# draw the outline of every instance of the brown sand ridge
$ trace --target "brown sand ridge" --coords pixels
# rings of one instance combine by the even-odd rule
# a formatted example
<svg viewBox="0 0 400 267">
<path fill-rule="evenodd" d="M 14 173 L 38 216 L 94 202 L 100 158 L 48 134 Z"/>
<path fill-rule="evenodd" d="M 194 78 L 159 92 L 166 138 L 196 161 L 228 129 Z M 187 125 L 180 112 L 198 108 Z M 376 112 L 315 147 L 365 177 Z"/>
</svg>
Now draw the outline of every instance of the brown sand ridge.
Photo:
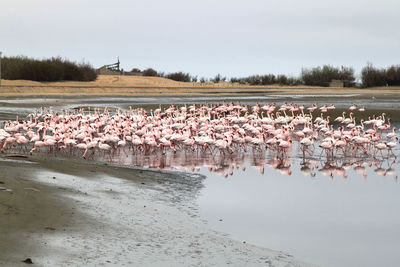
<svg viewBox="0 0 400 267">
<path fill-rule="evenodd" d="M 317 87 L 301 86 L 282 86 L 278 85 L 260 86 L 255 86 L 236 84 L 225 82 L 216 84 L 211 82 L 203 83 L 179 82 L 164 78 L 156 77 L 99 75 L 97 81 L 87 82 L 64 81 L 62 82 L 39 82 L 23 80 L 2 80 L 2 87 L 0 87 L 0 96 L 45 96 L 49 95 L 56 96 L 88 96 L 135 95 L 139 96 L 162 95 L 168 96 L 169 95 L 238 95 L 254 94 L 258 95 L 277 94 L 400 94 L 400 87 L 380 87 L 364 89 L 352 88 Z"/>
</svg>

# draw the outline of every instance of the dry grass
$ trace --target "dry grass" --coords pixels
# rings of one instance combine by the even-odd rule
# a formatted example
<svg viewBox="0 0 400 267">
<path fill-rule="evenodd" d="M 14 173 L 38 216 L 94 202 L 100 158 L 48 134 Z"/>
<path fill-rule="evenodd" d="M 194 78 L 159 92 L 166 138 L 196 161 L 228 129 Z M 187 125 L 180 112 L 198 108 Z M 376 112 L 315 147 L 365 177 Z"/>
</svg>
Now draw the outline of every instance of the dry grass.
<svg viewBox="0 0 400 267">
<path fill-rule="evenodd" d="M 281 86 L 277 85 L 261 86 L 253 86 L 227 83 L 229 82 L 215 84 L 213 83 L 192 83 L 180 82 L 158 77 L 126 76 L 117 76 L 99 75 L 98 80 L 91 82 L 75 82 L 71 81 L 63 82 L 40 82 L 21 80 L 9 81 L 11 80 L 2 80 L 2 86 L 0 90 L 0 96 L 38 96 L 53 95 L 64 96 L 117 95 L 206 95 L 234 95 L 238 94 L 242 95 L 249 94 L 400 94 L 400 87 L 383 87 L 362 89 L 352 88 L 332 88 L 320 87 L 298 86 Z"/>
<path fill-rule="evenodd" d="M 2 85 L 25 86 L 64 86 L 97 87 L 144 87 L 161 86 L 166 87 L 175 86 L 184 86 L 188 83 L 178 82 L 164 78 L 156 77 L 129 76 L 119 76 L 103 75 L 99 75 L 97 81 L 87 82 L 70 81 L 60 82 L 41 82 L 22 80 L 4 80 Z"/>
<path fill-rule="evenodd" d="M 224 88 L 226 87 L 231 88 L 250 88 L 248 87 L 257 88 L 271 88 L 280 87 L 279 85 L 257 86 L 252 86 L 240 84 L 239 83 L 233 84 L 229 82 L 214 83 L 210 82 L 202 83 L 182 82 L 174 81 L 169 79 L 158 77 L 129 76 L 99 75 L 97 81 L 87 82 L 68 81 L 62 82 L 41 82 L 22 80 L 3 80 L 3 85 L 10 86 L 40 86 L 49 87 L 53 86 L 90 87 L 178 87 L 193 88 L 191 87 Z M 308 86 L 295 86 L 299 88 L 305 88 Z"/>
</svg>

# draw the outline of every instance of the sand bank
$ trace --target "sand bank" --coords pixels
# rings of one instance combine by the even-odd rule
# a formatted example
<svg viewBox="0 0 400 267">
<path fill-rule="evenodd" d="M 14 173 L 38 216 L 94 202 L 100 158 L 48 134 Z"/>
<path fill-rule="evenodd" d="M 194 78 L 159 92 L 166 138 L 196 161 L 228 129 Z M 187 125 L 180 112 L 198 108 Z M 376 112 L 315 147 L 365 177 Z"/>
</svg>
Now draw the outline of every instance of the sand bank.
<svg viewBox="0 0 400 267">
<path fill-rule="evenodd" d="M 13 191 L 0 191 L 0 265 L 13 266 L 27 266 L 22 260 L 29 258 L 38 266 L 221 266 L 229 264 L 236 266 L 309 266 L 308 264 L 297 262 L 288 254 L 259 247 L 231 239 L 229 236 L 210 230 L 206 223 L 197 216 L 196 197 L 202 186 L 203 176 L 125 168 L 75 161 L 24 159 L 10 160 L 3 157 L 0 160 L 0 186 Z"/>
<path fill-rule="evenodd" d="M 163 78 L 155 77 L 127 76 L 114 76 L 100 75 L 96 81 L 90 82 L 52 82 L 48 83 L 18 80 L 16 81 L 3 80 L 0 90 L 0 97 L 25 96 L 114 96 L 122 95 L 139 96 L 190 96 L 213 95 L 247 95 L 290 94 L 365 94 L 379 95 L 383 94 L 396 95 L 400 95 L 400 87 L 381 87 L 364 89 L 350 88 L 334 88 L 318 87 L 296 86 L 281 86 L 277 85 L 265 86 L 250 86 L 237 84 L 233 84 L 225 82 L 216 84 L 212 83 L 192 83 L 178 82 Z"/>
</svg>

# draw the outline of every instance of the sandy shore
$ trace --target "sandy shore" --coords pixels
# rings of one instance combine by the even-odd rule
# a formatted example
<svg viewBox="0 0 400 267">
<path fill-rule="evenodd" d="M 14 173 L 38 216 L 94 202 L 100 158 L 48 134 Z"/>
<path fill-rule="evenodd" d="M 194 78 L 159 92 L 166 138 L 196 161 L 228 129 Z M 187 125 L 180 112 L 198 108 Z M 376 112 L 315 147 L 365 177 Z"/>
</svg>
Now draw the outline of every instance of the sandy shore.
<svg viewBox="0 0 400 267">
<path fill-rule="evenodd" d="M 84 162 L 56 160 L 10 158 L 0 157 L 0 187 L 13 191 L 0 190 L 0 265 L 9 266 L 27 266 L 22 260 L 30 257 L 36 266 L 222 266 L 226 265 L 239 266 L 309 266 L 311 265 L 295 261 L 289 254 L 255 246 L 235 240 L 224 234 L 213 231 L 199 217 L 197 213 L 196 197 L 202 187 L 203 176 L 125 168 Z"/>
<path fill-rule="evenodd" d="M 350 88 L 334 88 L 318 87 L 296 86 L 281 86 L 277 85 L 265 86 L 249 86 L 237 84 L 226 83 L 189 83 L 179 82 L 157 77 L 125 76 L 114 76 L 100 75 L 96 81 L 92 82 L 54 82 L 48 83 L 16 80 L 16 81 L 2 80 L 2 86 L 0 92 L 0 97 L 25 96 L 114 96 L 122 95 L 141 96 L 190 96 L 213 95 L 244 95 L 248 94 L 255 95 L 282 94 L 367 94 L 378 95 L 382 94 L 395 95 L 400 95 L 400 87 L 380 87 L 364 89 Z"/>
</svg>

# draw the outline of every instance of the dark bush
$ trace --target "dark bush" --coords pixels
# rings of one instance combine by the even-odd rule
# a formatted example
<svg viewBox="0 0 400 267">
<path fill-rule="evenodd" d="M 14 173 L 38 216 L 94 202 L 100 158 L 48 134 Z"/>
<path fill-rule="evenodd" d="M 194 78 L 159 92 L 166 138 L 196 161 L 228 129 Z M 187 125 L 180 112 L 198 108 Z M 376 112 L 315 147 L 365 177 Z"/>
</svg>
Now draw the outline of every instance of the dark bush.
<svg viewBox="0 0 400 267">
<path fill-rule="evenodd" d="M 212 79 L 211 80 L 212 82 L 217 83 L 226 81 L 226 77 L 223 77 L 219 74 L 218 74 Z"/>
<path fill-rule="evenodd" d="M 362 70 L 361 74 L 362 82 L 363 87 L 382 86 L 393 86 L 400 85 L 400 65 L 395 66 L 391 66 L 386 69 L 380 69 L 376 68 L 369 62 Z"/>
<path fill-rule="evenodd" d="M 229 81 L 232 83 L 239 83 L 240 81 L 240 79 L 235 77 L 231 77 Z"/>
<path fill-rule="evenodd" d="M 373 66 L 372 63 L 368 63 L 367 66 L 364 67 L 361 72 L 362 85 L 365 87 L 380 86 L 384 86 L 387 84 L 386 79 L 386 74 L 384 69 L 378 69 Z"/>
<path fill-rule="evenodd" d="M 386 71 L 386 80 L 388 85 L 391 86 L 396 86 L 400 85 L 400 65 L 396 65 L 398 66 L 393 66 L 389 67 Z"/>
<path fill-rule="evenodd" d="M 329 83 L 333 80 L 341 80 L 345 82 L 345 86 L 353 86 L 355 82 L 354 69 L 342 66 L 340 69 L 329 65 L 325 65 L 322 67 L 317 67 L 310 69 L 302 69 L 301 76 L 302 81 L 305 85 L 316 86 L 329 86 Z"/>
<path fill-rule="evenodd" d="M 264 75 L 254 75 L 242 78 L 231 77 L 230 82 L 235 83 L 254 85 L 270 85 L 277 84 L 277 83 L 281 85 L 297 85 L 301 84 L 301 80 L 300 79 L 291 77 L 289 78 L 285 75 L 280 75 L 276 76 L 273 74 L 268 74 Z"/>
<path fill-rule="evenodd" d="M 159 76 L 156 70 L 155 70 L 151 68 L 146 68 L 148 69 L 143 70 L 143 76 Z"/>
<path fill-rule="evenodd" d="M 264 85 L 271 85 L 276 83 L 276 79 L 275 75 L 271 74 L 269 74 L 261 76 L 261 84 Z"/>
<path fill-rule="evenodd" d="M 218 74 L 213 78 L 210 80 L 215 83 L 219 83 L 221 80 L 221 76 L 222 75 Z"/>
<path fill-rule="evenodd" d="M 287 79 L 286 75 L 278 75 L 276 79 L 277 83 L 281 85 L 287 85 L 288 83 L 288 77 Z"/>
<path fill-rule="evenodd" d="M 288 77 L 287 80 L 287 85 L 293 85 L 291 86 L 301 85 L 302 83 L 301 79 L 300 78 L 292 77 Z"/>
<path fill-rule="evenodd" d="M 246 82 L 250 84 L 251 85 L 261 85 L 262 79 L 261 81 L 261 76 L 257 75 L 253 75 L 251 76 L 250 76 L 246 78 Z"/>
<path fill-rule="evenodd" d="M 64 80 L 81 81 L 92 81 L 97 79 L 97 73 L 91 65 L 84 63 L 79 64 L 66 60 L 59 58 L 61 57 L 41 60 L 32 59 L 25 57 L 20 56 L 16 57 L 6 57 L 2 58 L 2 78 L 10 80 L 15 80 L 19 79 L 23 80 L 46 81 L 60 81 Z"/>
<path fill-rule="evenodd" d="M 133 73 L 141 73 L 142 71 L 141 70 L 137 68 L 134 68 L 130 71 Z"/>
<path fill-rule="evenodd" d="M 192 79 L 189 73 L 177 72 L 173 73 L 170 73 L 166 75 L 165 74 L 165 79 L 166 78 L 177 81 L 186 82 L 190 82 Z"/>
</svg>

